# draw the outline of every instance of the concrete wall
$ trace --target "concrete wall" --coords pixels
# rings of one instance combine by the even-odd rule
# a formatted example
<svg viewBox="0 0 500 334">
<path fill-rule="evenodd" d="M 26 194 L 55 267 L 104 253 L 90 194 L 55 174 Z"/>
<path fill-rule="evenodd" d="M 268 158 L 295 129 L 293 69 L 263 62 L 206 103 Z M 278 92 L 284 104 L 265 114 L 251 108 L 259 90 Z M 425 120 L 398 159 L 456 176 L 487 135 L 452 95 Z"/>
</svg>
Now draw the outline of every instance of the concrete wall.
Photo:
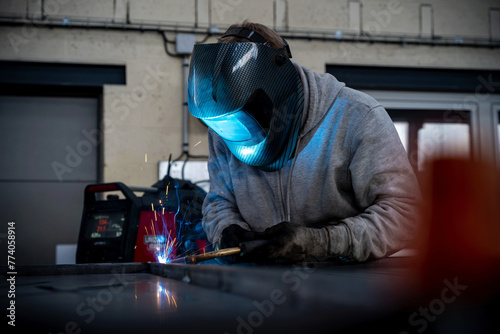
<svg viewBox="0 0 500 334">
<path fill-rule="evenodd" d="M 105 86 L 103 100 L 103 117 L 105 122 L 104 159 L 104 178 L 105 182 L 120 181 L 130 185 L 146 186 L 156 182 L 158 173 L 158 161 L 178 156 L 182 150 L 182 59 L 166 55 L 161 34 L 153 31 L 144 31 L 92 29 L 92 25 L 119 24 L 150 27 L 154 24 L 171 30 L 167 35 L 170 40 L 175 40 L 175 30 L 192 29 L 201 41 L 208 26 L 217 26 L 222 32 L 229 24 L 247 19 L 275 27 L 284 34 L 291 34 L 296 31 L 362 33 L 390 35 L 464 37 L 478 37 L 487 39 L 491 36 L 490 10 L 500 8 L 500 0 L 437 0 L 433 1 L 411 0 L 361 0 L 357 1 L 343 0 L 274 0 L 80 0 L 1 0 L 0 5 L 0 17 L 4 22 L 25 20 L 23 24 L 4 24 L 0 26 L 0 60 L 104 64 L 124 64 L 127 70 L 127 86 Z M 325 72 L 325 64 L 350 64 L 453 68 L 500 69 L 500 49 L 447 46 L 409 45 L 377 43 L 370 44 L 316 39 L 311 40 L 290 38 L 289 41 L 295 61 L 318 72 Z M 206 128 L 190 116 L 189 152 L 194 155 L 207 154 Z M 48 22 L 61 22 L 59 27 L 47 27 Z M 82 22 L 87 22 L 89 28 L 81 27 Z M 173 52 L 176 46 L 170 43 L 169 47 Z M 207 42 L 216 41 L 213 36 Z"/>
</svg>

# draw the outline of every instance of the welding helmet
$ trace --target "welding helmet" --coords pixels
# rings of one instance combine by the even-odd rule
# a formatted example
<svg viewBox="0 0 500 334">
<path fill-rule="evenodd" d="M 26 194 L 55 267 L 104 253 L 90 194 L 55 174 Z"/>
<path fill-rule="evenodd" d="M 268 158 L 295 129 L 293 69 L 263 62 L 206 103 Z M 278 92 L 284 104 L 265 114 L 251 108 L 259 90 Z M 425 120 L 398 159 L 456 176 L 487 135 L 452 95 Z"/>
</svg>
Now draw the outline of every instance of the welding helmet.
<svg viewBox="0 0 500 334">
<path fill-rule="evenodd" d="M 264 37 L 249 29 L 240 27 L 228 31 L 224 36 L 237 36 L 246 38 L 252 42 L 236 43 L 198 44 L 194 46 L 190 67 L 188 83 L 188 105 L 190 113 L 201 120 L 213 131 L 222 138 L 233 155 L 246 164 L 257 167 L 265 171 L 277 171 L 292 157 L 296 144 L 301 121 L 304 103 L 303 87 L 297 71 L 289 59 L 291 55 L 287 43 L 283 49 L 272 48 Z"/>
</svg>

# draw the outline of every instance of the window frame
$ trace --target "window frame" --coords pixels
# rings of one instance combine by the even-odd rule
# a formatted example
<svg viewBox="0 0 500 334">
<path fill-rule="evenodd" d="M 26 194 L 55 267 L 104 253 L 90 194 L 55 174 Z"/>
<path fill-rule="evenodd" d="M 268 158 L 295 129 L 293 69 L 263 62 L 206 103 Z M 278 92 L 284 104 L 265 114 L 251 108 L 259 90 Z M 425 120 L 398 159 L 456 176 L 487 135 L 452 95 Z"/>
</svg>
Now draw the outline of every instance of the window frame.
<svg viewBox="0 0 500 334">
<path fill-rule="evenodd" d="M 470 124 L 471 113 L 467 110 L 426 110 L 398 109 L 388 109 L 387 111 L 393 122 L 404 122 L 408 123 L 408 142 L 406 143 L 408 156 L 413 168 L 417 173 L 419 164 L 421 157 L 419 153 L 421 152 L 421 148 L 419 148 L 419 131 L 424 128 L 424 124 L 467 124 L 469 127 L 469 145 L 470 157 L 472 157 L 473 146 L 472 141 L 472 128 Z M 446 122 L 446 114 L 451 113 L 452 120 Z M 465 112 L 469 115 L 466 117 L 460 117 L 464 115 L 458 115 Z"/>
<path fill-rule="evenodd" d="M 477 159 L 480 155 L 479 111 L 479 104 L 469 100 L 467 93 L 443 93 L 421 92 L 404 92 L 373 90 L 364 90 L 363 92 L 375 98 L 388 112 L 394 114 L 396 110 L 401 113 L 415 113 L 415 119 L 426 117 L 431 121 L 424 120 L 429 123 L 433 120 L 438 123 L 445 123 L 443 119 L 434 117 L 432 114 L 438 112 L 444 113 L 452 111 L 463 111 L 467 112 L 469 116 L 467 120 L 459 121 L 454 117 L 449 123 L 451 124 L 460 123 L 468 123 L 470 132 L 470 150 L 472 159 Z M 418 139 L 418 129 L 412 129 L 410 124 L 409 131 L 408 155 L 412 151 L 418 143 L 412 142 L 412 137 Z M 392 121 L 407 121 L 406 119 L 396 116 Z M 411 130 L 417 133 L 410 133 Z M 418 170 L 414 166 L 416 173 Z"/>
</svg>

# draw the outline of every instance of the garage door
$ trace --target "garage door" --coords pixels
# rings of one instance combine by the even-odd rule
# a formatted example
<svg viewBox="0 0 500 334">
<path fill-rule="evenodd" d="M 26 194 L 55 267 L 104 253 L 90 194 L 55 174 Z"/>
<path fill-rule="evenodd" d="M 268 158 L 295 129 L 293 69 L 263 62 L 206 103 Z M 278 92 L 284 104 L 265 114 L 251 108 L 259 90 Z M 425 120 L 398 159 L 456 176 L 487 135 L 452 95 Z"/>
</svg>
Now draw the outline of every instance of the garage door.
<svg viewBox="0 0 500 334">
<path fill-rule="evenodd" d="M 2 253 L 6 252 L 6 234 L 8 222 L 15 221 L 16 241 L 16 265 L 47 264 L 55 264 L 55 245 L 62 243 L 77 243 L 78 234 L 83 204 L 83 192 L 86 184 L 98 182 L 99 138 L 95 137 L 98 121 L 98 98 L 66 97 L 0 96 L 0 228 Z M 6 255 L 0 264 L 6 264 Z"/>
</svg>

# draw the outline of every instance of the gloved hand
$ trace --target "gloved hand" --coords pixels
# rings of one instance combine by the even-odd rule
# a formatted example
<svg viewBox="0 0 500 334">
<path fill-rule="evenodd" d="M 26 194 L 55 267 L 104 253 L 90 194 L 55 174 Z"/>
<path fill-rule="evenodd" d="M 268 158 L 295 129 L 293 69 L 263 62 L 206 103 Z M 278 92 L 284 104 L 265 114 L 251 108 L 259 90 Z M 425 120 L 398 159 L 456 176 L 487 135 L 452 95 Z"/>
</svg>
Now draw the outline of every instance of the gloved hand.
<svg viewBox="0 0 500 334">
<path fill-rule="evenodd" d="M 222 231 L 220 241 L 220 248 L 222 249 L 234 247 L 238 247 L 242 242 L 253 240 L 256 238 L 256 232 L 249 231 L 236 224 L 232 224 L 227 227 Z"/>
<path fill-rule="evenodd" d="M 225 228 L 222 232 L 219 240 L 216 244 L 216 249 L 223 249 L 235 247 L 239 247 L 243 242 L 251 241 L 255 239 L 258 233 L 247 230 L 236 224 L 232 224 Z M 248 261 L 252 261 L 247 257 L 243 257 L 239 255 L 233 255 L 220 258 L 218 258 L 217 261 L 224 264 L 230 264 L 239 262 L 247 260 Z"/>
<path fill-rule="evenodd" d="M 260 239 L 264 239 L 267 241 L 254 249 L 249 255 L 253 258 L 263 259 L 282 262 L 298 262 L 309 258 L 319 260 L 323 259 L 327 256 L 328 250 L 328 235 L 325 229 L 312 228 L 288 222 L 283 222 L 269 228 L 255 236 Z"/>
</svg>

